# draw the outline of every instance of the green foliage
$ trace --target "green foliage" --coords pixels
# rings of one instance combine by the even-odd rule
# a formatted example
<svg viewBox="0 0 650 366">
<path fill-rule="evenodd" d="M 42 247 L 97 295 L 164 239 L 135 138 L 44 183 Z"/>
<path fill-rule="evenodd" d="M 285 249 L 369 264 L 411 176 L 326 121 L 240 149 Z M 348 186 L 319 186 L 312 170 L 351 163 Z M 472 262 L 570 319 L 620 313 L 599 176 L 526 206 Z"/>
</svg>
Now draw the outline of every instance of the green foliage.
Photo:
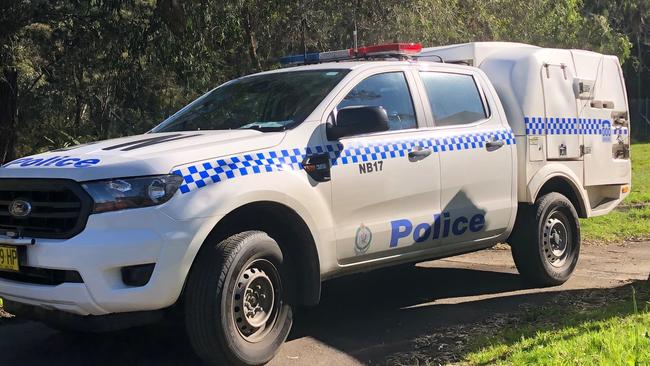
<svg viewBox="0 0 650 366">
<path fill-rule="evenodd" d="M 0 91 L 0 105 L 8 105 L 9 91 L 18 90 L 14 118 L 0 107 L 0 161 L 4 144 L 20 156 L 75 143 L 145 132 L 193 98 L 227 80 L 256 71 L 278 67 L 277 60 L 282 54 L 303 52 L 302 27 L 305 23 L 305 46 L 310 50 L 338 49 L 352 46 L 352 31 L 356 22 L 360 44 L 394 41 L 419 41 L 428 46 L 461 42 L 488 40 L 518 41 L 548 46 L 585 48 L 618 55 L 623 61 L 631 55 L 628 29 L 610 6 L 575 0 L 560 1 L 464 0 L 360 0 L 349 2 L 326 0 L 277 1 L 245 0 L 183 2 L 179 0 L 49 0 L 23 0 L 0 3 Z M 17 86 L 2 74 L 9 72 L 17 74 Z M 8 137 L 16 133 L 16 142 Z"/>
</svg>

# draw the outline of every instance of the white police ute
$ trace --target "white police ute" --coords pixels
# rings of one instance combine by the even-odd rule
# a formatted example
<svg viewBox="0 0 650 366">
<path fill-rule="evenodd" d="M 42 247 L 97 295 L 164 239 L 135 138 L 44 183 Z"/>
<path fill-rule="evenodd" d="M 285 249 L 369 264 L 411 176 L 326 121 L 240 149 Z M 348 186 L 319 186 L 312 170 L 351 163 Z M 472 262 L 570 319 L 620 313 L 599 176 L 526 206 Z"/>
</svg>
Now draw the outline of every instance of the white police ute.
<svg viewBox="0 0 650 366">
<path fill-rule="evenodd" d="M 177 112 L 147 134 L 91 143 L 18 159 L 0 168 L 0 293 L 9 311 L 61 328 L 112 330 L 156 321 L 169 309 L 181 309 L 194 350 L 210 364 L 262 364 L 270 360 L 289 334 L 296 306 L 318 304 L 322 281 L 345 274 L 481 250 L 502 242 L 510 243 L 517 268 L 525 279 L 537 285 L 559 285 L 567 280 L 577 264 L 581 240 L 578 219 L 607 214 L 631 191 L 630 128 L 627 96 L 618 58 L 580 50 L 551 49 L 512 43 L 474 43 L 422 49 L 419 44 L 392 44 L 285 57 L 282 62 L 292 67 L 246 76 L 223 84 Z"/>
</svg>

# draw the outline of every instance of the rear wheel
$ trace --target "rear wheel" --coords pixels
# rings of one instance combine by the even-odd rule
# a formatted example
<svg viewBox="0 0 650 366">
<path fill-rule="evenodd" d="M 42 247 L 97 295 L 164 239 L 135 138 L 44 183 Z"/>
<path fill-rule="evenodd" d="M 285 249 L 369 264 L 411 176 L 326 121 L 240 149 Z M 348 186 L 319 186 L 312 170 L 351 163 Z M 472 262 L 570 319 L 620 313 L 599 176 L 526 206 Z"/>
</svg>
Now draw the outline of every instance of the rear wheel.
<svg viewBox="0 0 650 366">
<path fill-rule="evenodd" d="M 561 284 L 568 280 L 574 270 L 578 260 L 581 240 L 580 235 L 580 227 L 577 213 L 571 202 L 564 195 L 554 192 L 540 197 L 534 205 L 521 205 L 518 214 L 514 231 L 509 240 L 512 248 L 513 259 L 520 274 L 527 280 L 535 285 L 548 286 Z"/>
<path fill-rule="evenodd" d="M 290 296 L 292 285 L 291 277 L 281 250 L 277 243 L 265 233 L 257 231 L 248 231 L 233 236 L 217 244 L 204 248 L 199 254 L 189 276 L 185 296 L 185 308 L 186 326 L 191 343 L 197 354 L 210 364 L 217 365 L 231 364 L 244 365 L 256 365 L 268 362 L 275 354 L 288 335 L 292 325 L 293 313 Z"/>
</svg>

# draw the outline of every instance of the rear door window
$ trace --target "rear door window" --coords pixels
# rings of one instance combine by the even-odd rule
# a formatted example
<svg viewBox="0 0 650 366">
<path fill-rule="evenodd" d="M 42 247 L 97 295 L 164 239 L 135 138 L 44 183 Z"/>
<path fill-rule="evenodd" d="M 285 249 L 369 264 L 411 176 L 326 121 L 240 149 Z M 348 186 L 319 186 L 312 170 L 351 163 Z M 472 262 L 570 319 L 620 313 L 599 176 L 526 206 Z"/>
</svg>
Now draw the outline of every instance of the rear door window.
<svg viewBox="0 0 650 366">
<path fill-rule="evenodd" d="M 470 124 L 478 121 L 487 118 L 487 112 L 475 81 L 473 75 L 436 72 L 420 72 L 421 77 L 426 90 L 430 106 L 435 122 L 435 126 L 449 126 Z"/>
</svg>

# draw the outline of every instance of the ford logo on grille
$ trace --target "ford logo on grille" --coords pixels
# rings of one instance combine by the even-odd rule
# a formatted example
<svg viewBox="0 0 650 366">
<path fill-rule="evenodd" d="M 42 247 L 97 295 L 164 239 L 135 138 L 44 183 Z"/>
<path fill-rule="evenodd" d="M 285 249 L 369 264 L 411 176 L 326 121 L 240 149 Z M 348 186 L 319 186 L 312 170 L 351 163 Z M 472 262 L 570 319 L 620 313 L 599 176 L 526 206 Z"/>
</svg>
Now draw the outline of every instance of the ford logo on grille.
<svg viewBox="0 0 650 366">
<path fill-rule="evenodd" d="M 17 217 L 25 217 L 29 215 L 32 211 L 32 205 L 30 202 L 20 199 L 16 199 L 10 203 L 9 208 L 9 212 L 12 216 Z"/>
</svg>

